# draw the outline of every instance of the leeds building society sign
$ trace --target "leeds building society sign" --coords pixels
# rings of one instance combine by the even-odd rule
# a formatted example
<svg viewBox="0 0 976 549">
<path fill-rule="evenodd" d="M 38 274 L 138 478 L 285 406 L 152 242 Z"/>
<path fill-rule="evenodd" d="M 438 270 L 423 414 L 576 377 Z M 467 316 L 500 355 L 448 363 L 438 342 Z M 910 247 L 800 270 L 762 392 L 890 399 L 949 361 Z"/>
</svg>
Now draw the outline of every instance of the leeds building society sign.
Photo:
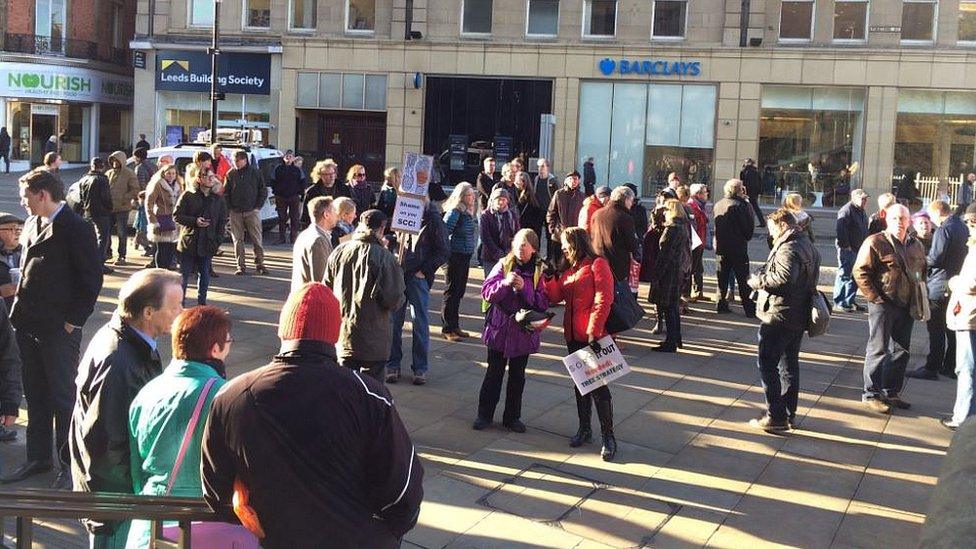
<svg viewBox="0 0 976 549">
<path fill-rule="evenodd" d="M 210 92 L 211 59 L 210 55 L 201 51 L 156 50 L 156 90 L 172 91 Z M 218 91 L 229 93 L 266 95 L 270 95 L 270 55 L 252 53 L 224 52 L 218 58 Z"/>
<path fill-rule="evenodd" d="M 598 68 L 603 75 L 608 76 L 615 74 L 627 75 L 664 76 L 682 76 L 695 77 L 701 75 L 701 61 L 673 61 L 657 59 L 645 60 L 622 59 L 616 60 L 609 58 L 604 58 L 598 62 Z"/>
</svg>

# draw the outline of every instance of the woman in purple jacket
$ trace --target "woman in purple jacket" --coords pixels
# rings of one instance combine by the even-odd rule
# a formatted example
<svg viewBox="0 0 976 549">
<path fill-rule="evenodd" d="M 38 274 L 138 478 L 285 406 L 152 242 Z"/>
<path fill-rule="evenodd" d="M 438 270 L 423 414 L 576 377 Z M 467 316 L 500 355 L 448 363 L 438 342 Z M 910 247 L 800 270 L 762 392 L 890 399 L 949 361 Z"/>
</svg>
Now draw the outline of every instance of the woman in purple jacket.
<svg viewBox="0 0 976 549">
<path fill-rule="evenodd" d="M 522 394 L 525 382 L 525 369 L 529 356 L 540 348 L 540 331 L 525 331 L 513 317 L 521 308 L 545 312 L 549 305 L 543 282 L 544 264 L 538 256 L 539 238 L 532 229 L 522 229 L 516 233 L 512 241 L 512 251 L 498 261 L 483 284 L 482 297 L 491 305 L 486 316 L 483 339 L 488 349 L 488 367 L 480 392 L 478 415 L 472 429 L 479 430 L 491 425 L 500 394 L 502 382 L 507 364 L 509 373 L 502 424 L 514 432 L 523 433 L 527 427 L 520 421 Z"/>
</svg>

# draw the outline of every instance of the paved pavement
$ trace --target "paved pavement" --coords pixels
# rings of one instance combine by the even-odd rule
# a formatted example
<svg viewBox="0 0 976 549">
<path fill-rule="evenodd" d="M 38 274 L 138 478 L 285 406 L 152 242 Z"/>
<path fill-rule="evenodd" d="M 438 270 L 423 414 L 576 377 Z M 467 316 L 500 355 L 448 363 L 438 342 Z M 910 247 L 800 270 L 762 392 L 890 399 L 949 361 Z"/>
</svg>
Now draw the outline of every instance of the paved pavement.
<svg viewBox="0 0 976 549">
<path fill-rule="evenodd" d="M 938 415 L 949 410 L 954 393 L 954 383 L 909 380 L 904 395 L 913 409 L 880 416 L 863 410 L 859 402 L 866 316 L 849 314 L 835 319 L 827 336 L 803 341 L 799 429 L 783 437 L 754 431 L 745 422 L 760 414 L 762 395 L 755 364 L 756 323 L 736 314 L 718 316 L 703 304 L 683 319 L 684 349 L 679 354 L 662 356 L 649 350 L 657 341 L 646 321 L 619 340 L 633 372 L 612 388 L 619 452 L 615 463 L 601 462 L 598 445 L 569 449 L 567 440 L 577 427 L 572 385 L 559 359 L 566 353 L 560 328 L 547 330 L 541 351 L 529 360 L 523 416 L 529 432 L 517 435 L 497 426 L 480 432 L 470 430 L 486 359 L 484 347 L 476 339 L 453 343 L 432 339 L 429 383 L 421 388 L 402 383 L 390 388 L 425 466 L 425 498 L 418 527 L 406 536 L 405 547 L 742 547 L 746 545 L 820 547 L 914 547 L 950 435 L 937 424 Z M 231 259 L 219 258 L 210 302 L 230 310 L 237 342 L 228 361 L 232 376 L 264 364 L 277 348 L 276 321 L 289 284 L 289 253 L 285 247 L 270 246 L 269 277 L 234 277 Z M 75 523 L 43 523 L 36 535 L 38 547 L 83 547 L 86 541 Z M 86 339 L 108 319 L 120 282 L 135 269 L 127 266 L 108 278 L 95 315 L 85 328 Z M 475 333 L 483 321 L 475 296 L 481 277 L 475 268 L 462 309 L 462 328 Z M 0 446 L 0 462 L 6 470 L 23 460 L 23 440 Z M 437 333 L 442 282 L 437 282 L 431 299 L 432 333 Z M 0 178 L 0 210 L 12 207 L 11 181 Z M 48 474 L 23 484 L 40 487 L 54 479 Z M 923 327 L 917 327 L 915 348 L 924 352 Z"/>
</svg>

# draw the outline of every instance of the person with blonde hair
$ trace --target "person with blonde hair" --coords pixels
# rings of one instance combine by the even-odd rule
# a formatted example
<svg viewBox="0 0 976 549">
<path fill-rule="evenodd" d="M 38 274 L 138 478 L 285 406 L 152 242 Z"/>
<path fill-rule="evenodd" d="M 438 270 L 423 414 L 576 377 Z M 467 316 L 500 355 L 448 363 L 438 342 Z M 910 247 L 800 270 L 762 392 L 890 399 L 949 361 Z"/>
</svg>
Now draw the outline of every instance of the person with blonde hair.
<svg viewBox="0 0 976 549">
<path fill-rule="evenodd" d="M 467 284 L 471 257 L 474 253 L 477 242 L 477 222 L 475 216 L 477 196 L 474 187 L 466 182 L 460 182 L 444 204 L 445 213 L 443 217 L 448 238 L 450 255 L 448 259 L 444 297 L 442 305 L 442 335 L 449 341 L 456 341 L 469 335 L 459 328 L 459 308 Z"/>
<path fill-rule="evenodd" d="M 373 208 L 375 201 L 375 194 L 371 184 L 367 180 L 367 175 L 365 167 L 359 164 L 355 164 L 348 169 L 347 174 L 347 184 L 350 190 L 350 197 L 355 201 L 358 212 L 364 212 Z"/>
<path fill-rule="evenodd" d="M 164 164 L 151 178 L 146 190 L 145 208 L 149 223 L 147 236 L 150 241 L 156 244 L 154 263 L 157 268 L 169 269 L 174 265 L 176 250 L 176 245 L 179 235 L 178 228 L 173 217 L 176 203 L 182 192 L 177 169 L 174 164 Z"/>
<path fill-rule="evenodd" d="M 332 231 L 332 239 L 333 247 L 338 246 L 339 243 L 347 240 L 355 228 L 354 225 L 357 215 L 357 209 L 356 204 L 352 198 L 343 196 L 336 198 L 332 201 L 332 207 L 338 217 L 338 221 Z"/>
<path fill-rule="evenodd" d="M 182 256 L 180 261 L 184 298 L 189 279 L 194 272 L 198 272 L 198 291 L 197 300 L 199 305 L 206 305 L 207 294 L 212 274 L 212 258 L 222 243 L 228 217 L 226 201 L 214 193 L 213 189 L 217 181 L 210 168 L 200 169 L 192 165 L 188 171 L 189 178 L 187 191 L 182 194 L 175 207 L 174 220 L 180 227 L 180 237 L 176 248 Z"/>
<path fill-rule="evenodd" d="M 796 229 L 806 234 L 811 242 L 814 242 L 814 235 L 812 225 L 812 218 L 808 213 L 803 210 L 803 197 L 798 193 L 787 193 L 783 199 L 783 208 L 791 213 L 796 220 Z"/>
<path fill-rule="evenodd" d="M 690 231 L 688 225 L 688 217 L 683 203 L 676 199 L 667 199 L 663 206 L 664 225 L 650 282 L 650 299 L 664 315 L 666 331 L 665 342 L 652 349 L 655 351 L 673 353 L 682 345 L 679 308 L 681 292 L 685 279 L 691 269 Z"/>
<path fill-rule="evenodd" d="M 307 187 L 304 192 L 304 202 L 302 210 L 302 227 L 304 228 L 312 224 L 309 215 L 308 205 L 314 197 L 327 196 L 334 199 L 340 197 L 351 197 L 351 191 L 345 183 L 337 180 L 338 166 L 335 161 L 330 158 L 316 162 L 310 174 L 312 184 Z"/>
</svg>

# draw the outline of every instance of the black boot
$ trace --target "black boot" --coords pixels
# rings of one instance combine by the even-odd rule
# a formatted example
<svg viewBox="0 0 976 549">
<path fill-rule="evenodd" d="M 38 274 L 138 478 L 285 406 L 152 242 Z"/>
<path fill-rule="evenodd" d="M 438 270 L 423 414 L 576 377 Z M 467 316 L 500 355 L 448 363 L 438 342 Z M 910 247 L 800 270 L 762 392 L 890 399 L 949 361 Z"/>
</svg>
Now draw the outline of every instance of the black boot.
<svg viewBox="0 0 976 549">
<path fill-rule="evenodd" d="M 602 443 L 601 456 L 604 461 L 611 461 L 614 459 L 617 449 L 613 428 L 613 420 L 612 401 L 608 399 L 596 402 L 597 412 L 601 427 Z"/>
<path fill-rule="evenodd" d="M 579 427 L 577 433 L 570 438 L 570 447 L 579 447 L 584 444 L 592 442 L 591 415 L 591 398 L 589 395 L 583 396 L 576 389 L 575 391 L 579 421 Z"/>
</svg>

